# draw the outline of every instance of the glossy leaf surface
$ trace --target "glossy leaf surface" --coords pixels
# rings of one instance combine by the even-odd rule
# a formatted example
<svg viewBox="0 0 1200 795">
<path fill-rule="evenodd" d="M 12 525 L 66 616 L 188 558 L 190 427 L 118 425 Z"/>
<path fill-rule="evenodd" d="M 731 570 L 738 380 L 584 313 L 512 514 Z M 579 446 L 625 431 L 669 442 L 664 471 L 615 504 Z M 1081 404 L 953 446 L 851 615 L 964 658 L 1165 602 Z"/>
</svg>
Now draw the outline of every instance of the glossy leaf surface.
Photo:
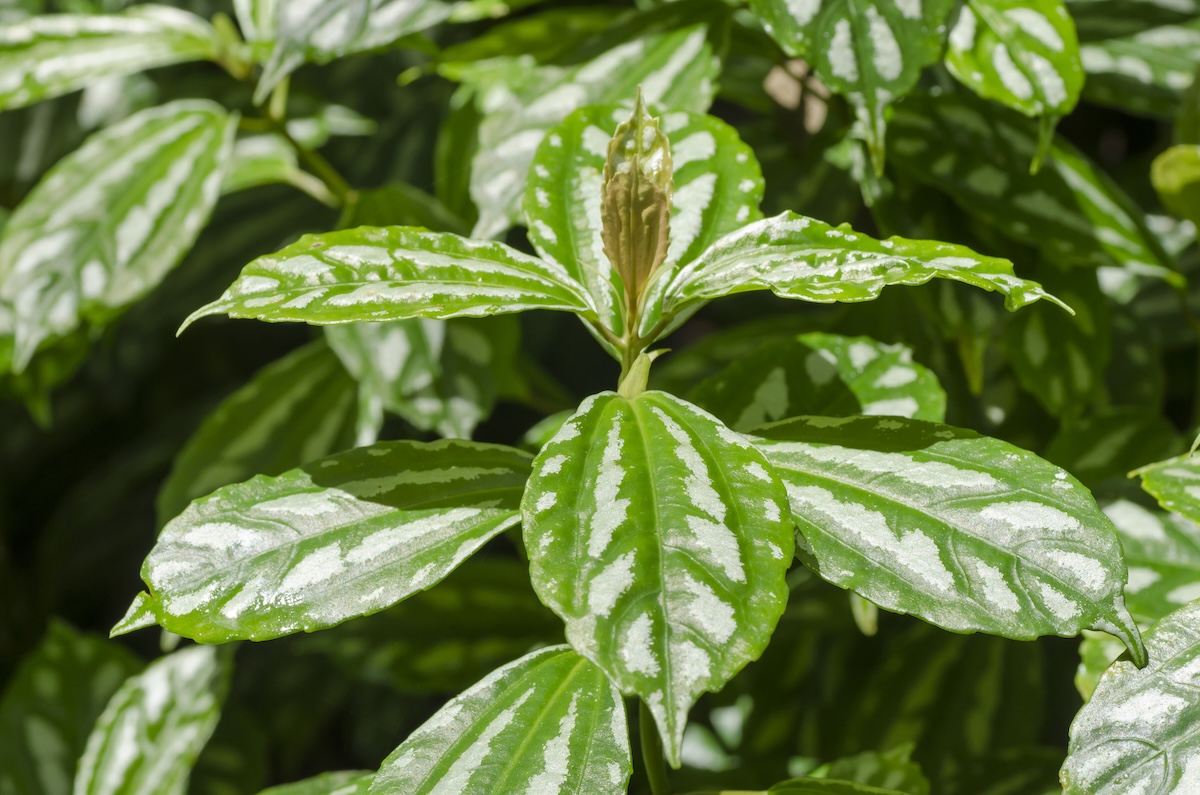
<svg viewBox="0 0 1200 795">
<path fill-rule="evenodd" d="M 332 456 L 272 478 L 259 477 L 220 490 L 194 504 L 164 528 L 142 568 L 158 623 L 171 631 L 200 641 L 263 640 L 299 631 L 313 631 L 380 610 L 436 583 L 493 536 L 518 522 L 517 505 L 529 471 L 528 455 L 502 446 L 443 441 L 431 444 L 412 442 L 382 443 Z"/>
<path fill-rule="evenodd" d="M 694 262 L 678 270 L 664 290 L 662 312 L 664 317 L 685 310 L 689 305 L 727 295 L 754 290 L 769 290 L 780 297 L 820 303 L 869 301 L 877 297 L 886 285 L 922 285 L 934 278 L 950 279 L 1003 294 L 1007 308 L 1016 309 L 1044 298 L 1058 302 L 1037 284 L 1015 277 L 1009 261 L 980 255 L 963 246 L 895 237 L 880 241 L 842 227 L 835 227 L 789 212 L 748 225 L 720 239 Z M 643 320 L 642 332 L 646 334 L 654 317 L 648 314 Z"/>
<path fill-rule="evenodd" d="M 538 148 L 528 180 L 524 203 L 530 241 L 544 258 L 560 263 L 576 280 L 587 287 L 603 323 L 618 336 L 624 333 L 623 286 L 604 251 L 601 233 L 600 201 L 607 143 L 617 122 L 628 116 L 628 110 L 613 106 L 592 106 L 570 115 Z M 712 116 L 668 111 L 660 121 L 670 140 L 674 188 L 672 196 L 670 245 L 662 268 L 670 270 L 692 261 L 721 236 L 761 217 L 758 207 L 763 191 L 763 178 L 752 150 L 739 139 L 735 130 Z"/>
<path fill-rule="evenodd" d="M 536 651 L 499 669 L 451 701 L 411 735 L 383 763 L 370 789 L 371 795 L 430 795 L 453 792 L 457 795 L 492 795 L 504 792 L 525 792 L 552 795 L 587 792 L 591 795 L 617 795 L 625 792 L 631 764 L 624 705 L 619 691 L 596 666 L 562 645 Z"/>
<path fill-rule="evenodd" d="M 374 773 L 363 771 L 339 771 L 321 774 L 308 779 L 274 787 L 263 791 L 260 795 L 367 795 L 374 777 Z"/>
<path fill-rule="evenodd" d="M 217 724 L 231 673 L 228 657 L 212 647 L 191 647 L 163 657 L 126 681 L 108 703 L 92 731 L 78 769 L 73 791 L 74 795 L 183 795 L 192 766 Z"/>
<path fill-rule="evenodd" d="M 1115 662 L 1101 678 L 1092 697 L 1079 712 L 1071 726 L 1068 756 L 1061 772 L 1065 795 L 1114 795 L 1137 792 L 1147 795 L 1167 795 L 1192 791 L 1200 784 L 1200 701 L 1196 697 L 1196 671 L 1200 661 L 1200 604 L 1192 604 L 1169 615 L 1144 635 L 1151 663 L 1140 670 L 1126 659 Z"/>
<path fill-rule="evenodd" d="M 751 5 L 772 37 L 790 54 L 806 57 L 826 85 L 849 99 L 864 126 L 867 143 L 877 171 L 882 172 L 887 110 L 892 101 L 912 91 L 923 68 L 939 59 L 944 41 L 944 24 L 953 4 L 948 0 L 912 0 L 908 2 L 888 2 L 884 0 L 803 0 L 794 3 L 783 0 L 753 0 Z"/>
<path fill-rule="evenodd" d="M 834 419 L 813 417 L 786 421 L 759 429 L 752 438 L 786 484 L 801 547 L 824 579 L 858 593 L 885 609 L 909 613 L 947 629 L 960 632 L 982 631 L 1021 640 L 1051 634 L 1070 636 L 1085 628 L 1103 629 L 1123 639 L 1138 660 L 1145 654 L 1120 592 L 1127 573 L 1116 533 L 1087 490 L 1066 472 L 1026 451 L 967 430 L 913 420 L 860 418 Z"/>
<path fill-rule="evenodd" d="M 125 307 L 154 288 L 190 248 L 210 214 L 219 193 L 223 168 L 230 154 L 235 121 L 221 107 L 206 101 L 185 99 L 143 111 L 90 137 L 82 147 L 59 162 L 21 203 L 0 234 L 0 370 L 23 371 L 42 342 L 63 338 L 82 326 L 103 326 Z"/>
<path fill-rule="evenodd" d="M 1021 117 L 990 110 L 990 106 L 965 98 L 946 95 L 939 97 L 913 97 L 897 109 L 891 124 L 893 163 L 910 177 L 949 195 L 957 205 L 1021 243 L 1034 245 L 1053 263 L 1120 267 L 1132 272 L 1168 277 L 1173 263 L 1146 224 L 1143 212 L 1096 166 L 1061 139 L 1056 138 L 1036 175 L 1027 172 L 1038 151 L 1038 134 L 1034 125 Z"/>
<path fill-rule="evenodd" d="M 1143 467 L 1138 473 L 1141 478 L 1143 488 L 1157 499 L 1160 504 L 1169 511 L 1181 514 L 1194 521 L 1200 521 L 1200 456 L 1189 454 Z"/>
<path fill-rule="evenodd" d="M 25 658 L 7 685 L 0 706 L 0 734 L 6 739 L 0 745 L 0 791 L 9 795 L 70 795 L 77 765 L 93 724 L 121 683 L 141 667 L 140 662 L 121 646 L 101 638 L 80 633 L 56 619 L 51 622 L 42 643 Z"/>
<path fill-rule="evenodd" d="M 887 345 L 865 337 L 845 337 L 833 334 L 811 333 L 770 342 L 736 360 L 699 384 L 689 398 L 736 430 L 744 431 L 758 425 L 800 415 L 849 416 L 857 414 L 898 416 L 935 421 L 944 420 L 946 396 L 933 372 L 912 360 L 912 350 L 901 345 Z"/>
<path fill-rule="evenodd" d="M 0 110 L 12 109 L 70 92 L 100 81 L 170 64 L 213 58 L 217 52 L 216 33 L 205 20 L 187 11 L 162 5 L 137 5 L 121 14 L 52 14 L 35 16 L 18 23 L 0 27 Z"/>
<path fill-rule="evenodd" d="M 981 96 L 998 101 L 1028 116 L 1061 116 L 1070 112 L 1078 100 L 1084 78 L 1074 24 L 1062 0 L 969 0 L 961 8 L 951 27 L 945 63 L 954 76 Z"/>
<path fill-rule="evenodd" d="M 261 104 L 281 80 L 305 62 L 326 63 L 345 56 L 391 45 L 404 36 L 432 26 L 446 19 L 452 11 L 452 6 L 439 0 L 318 0 L 307 2 L 291 2 L 277 0 L 274 46 L 256 88 L 255 99 Z"/>
<path fill-rule="evenodd" d="M 222 401 L 193 434 L 176 457 L 171 471 L 155 500 L 160 527 L 183 511 L 192 500 L 205 496 L 220 487 L 248 479 L 258 474 L 273 476 L 352 446 L 355 439 L 355 384 L 330 350 L 320 342 L 305 346 L 262 369 L 251 381 Z"/>
<path fill-rule="evenodd" d="M 589 398 L 541 451 L 522 503 L 523 526 L 534 586 L 540 598 L 566 621 L 568 641 L 583 655 L 597 663 L 624 692 L 640 695 L 648 705 L 662 734 L 668 760 L 677 766 L 687 713 L 702 692 L 719 690 L 741 667 L 761 654 L 785 605 L 792 539 L 784 492 L 760 453 L 710 415 L 667 393 L 646 392 L 631 400 L 609 392 Z"/>
<path fill-rule="evenodd" d="M 604 35 L 576 46 L 586 57 L 569 65 L 536 65 L 527 60 L 510 58 L 487 61 L 467 72 L 462 78 L 480 92 L 476 102 L 484 114 L 479 127 L 479 144 L 471 166 L 470 194 L 481 214 L 472 235 L 491 238 L 504 230 L 516 219 L 533 158 L 546 133 L 579 107 L 596 104 L 619 104 L 631 108 L 637 86 L 641 86 L 649 106 L 704 113 L 713 99 L 720 64 L 713 28 L 724 23 L 699 21 L 713 16 L 713 7 L 691 4 L 619 19 Z M 605 133 L 606 144 L 616 126 Z"/>
<path fill-rule="evenodd" d="M 1133 616 L 1146 625 L 1151 625 L 1168 614 L 1200 598 L 1200 526 L 1180 516 L 1146 508 L 1127 500 L 1119 500 L 1106 506 L 1104 510 L 1115 525 L 1123 547 L 1128 567 L 1128 579 L 1124 589 L 1126 602 Z"/>
<path fill-rule="evenodd" d="M 402 319 L 412 317 L 444 318 L 509 313 L 541 308 L 591 314 L 592 310 L 583 291 L 561 267 L 521 253 L 501 243 L 468 240 L 451 234 L 427 232 L 411 227 L 362 228 L 302 237 L 297 243 L 250 263 L 223 296 L 192 314 L 184 326 L 214 313 L 276 322 L 285 321 L 325 324 Z"/>
</svg>

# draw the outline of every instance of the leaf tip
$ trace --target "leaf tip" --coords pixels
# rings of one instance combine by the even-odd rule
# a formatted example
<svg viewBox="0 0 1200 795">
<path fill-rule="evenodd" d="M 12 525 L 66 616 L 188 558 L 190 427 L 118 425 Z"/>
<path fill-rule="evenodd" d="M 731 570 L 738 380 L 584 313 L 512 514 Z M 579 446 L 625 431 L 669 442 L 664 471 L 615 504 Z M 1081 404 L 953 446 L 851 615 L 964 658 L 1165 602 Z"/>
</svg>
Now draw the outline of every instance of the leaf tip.
<svg viewBox="0 0 1200 795">
<path fill-rule="evenodd" d="M 134 631 L 156 625 L 158 621 L 157 606 L 154 599 L 149 593 L 142 591 L 135 598 L 123 618 L 110 630 L 109 637 L 113 638 L 130 633 Z"/>
</svg>

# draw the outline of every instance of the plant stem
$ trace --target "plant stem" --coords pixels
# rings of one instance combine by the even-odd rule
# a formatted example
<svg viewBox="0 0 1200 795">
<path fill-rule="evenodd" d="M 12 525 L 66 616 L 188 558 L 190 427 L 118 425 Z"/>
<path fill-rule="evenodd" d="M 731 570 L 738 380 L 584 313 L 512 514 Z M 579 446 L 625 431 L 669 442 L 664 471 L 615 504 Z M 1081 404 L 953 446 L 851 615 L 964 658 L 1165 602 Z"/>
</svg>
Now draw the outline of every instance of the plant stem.
<svg viewBox="0 0 1200 795">
<path fill-rule="evenodd" d="M 640 724 L 641 748 L 652 795 L 670 795 L 670 790 L 666 765 L 662 750 L 661 739 L 653 718 L 646 704 L 639 700 L 640 710 L 639 720 Z"/>
</svg>

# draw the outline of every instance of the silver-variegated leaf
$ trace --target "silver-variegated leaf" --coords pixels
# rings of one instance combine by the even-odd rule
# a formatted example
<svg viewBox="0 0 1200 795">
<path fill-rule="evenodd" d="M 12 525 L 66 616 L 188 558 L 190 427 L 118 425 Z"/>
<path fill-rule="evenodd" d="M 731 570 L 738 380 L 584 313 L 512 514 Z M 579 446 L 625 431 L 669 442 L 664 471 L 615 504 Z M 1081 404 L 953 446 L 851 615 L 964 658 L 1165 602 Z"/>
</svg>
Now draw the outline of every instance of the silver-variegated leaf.
<svg viewBox="0 0 1200 795">
<path fill-rule="evenodd" d="M 339 771 L 320 774 L 308 779 L 274 787 L 263 791 L 258 795 L 368 795 L 369 789 L 374 777 L 373 773 L 365 771 Z"/>
<path fill-rule="evenodd" d="M 1062 0 L 967 0 L 952 23 L 945 60 L 950 73 L 980 96 L 998 101 L 1028 116 L 1063 116 L 1070 112 L 1078 101 L 1084 78 L 1074 23 Z"/>
<path fill-rule="evenodd" d="M 222 401 L 205 419 L 176 456 L 172 470 L 157 494 L 156 509 L 160 527 L 182 512 L 190 502 L 226 485 L 249 479 L 255 475 L 275 475 L 353 446 L 355 439 L 355 383 L 326 345 L 316 342 L 291 353 L 262 369 L 252 380 Z"/>
<path fill-rule="evenodd" d="M 912 615 L 956 632 L 982 631 L 1016 639 L 1030 639 L 1044 635 L 1074 636 L 1084 628 L 1101 629 L 1121 638 L 1140 662 L 1146 653 L 1121 595 L 1127 572 L 1116 532 L 1087 489 L 1065 471 L 1018 447 L 967 430 L 913 420 L 806 417 L 762 427 L 751 437 L 786 485 L 803 557 L 825 580 L 858 593 L 883 608 Z"/>
<path fill-rule="evenodd" d="M 1077 714 L 1071 726 L 1068 755 L 1060 773 L 1065 795 L 1180 795 L 1200 791 L 1200 682 L 1200 603 L 1194 603 L 1167 616 L 1144 635 L 1151 663 L 1140 670 L 1132 661 L 1118 660 L 1103 674 L 1090 700 Z"/>
<path fill-rule="evenodd" d="M 663 319 L 684 311 L 701 302 L 727 295 L 755 290 L 769 290 L 779 297 L 821 303 L 870 301 L 888 285 L 919 285 L 936 278 L 950 279 L 1002 294 L 1010 311 L 1044 298 L 1060 304 L 1036 283 L 1016 277 L 1008 260 L 985 256 L 959 245 L 894 237 L 881 241 L 851 230 L 846 224 L 835 228 L 816 220 L 787 212 L 746 226 L 718 240 L 696 260 L 676 271 L 663 291 L 661 310 Z M 648 311 L 639 330 L 643 336 L 653 330 L 660 319 Z"/>
<path fill-rule="evenodd" d="M 199 641 L 264 640 L 299 631 L 316 631 L 355 617 L 374 613 L 438 582 L 487 541 L 519 520 L 518 505 L 531 464 L 528 454 L 503 446 L 444 441 L 435 443 L 401 442 L 381 443 L 325 458 L 276 477 L 258 477 L 220 490 L 196 502 L 164 528 L 141 570 L 151 596 L 141 596 L 130 612 L 143 616 L 149 611 L 165 629 Z M 125 631 L 138 625 L 130 615 L 120 626 Z"/>
<path fill-rule="evenodd" d="M 629 110 L 613 106 L 589 106 L 574 113 L 539 145 L 526 186 L 524 209 L 530 241 L 542 257 L 561 264 L 580 283 L 587 287 L 602 323 L 618 337 L 626 333 L 623 309 L 624 288 L 603 249 L 601 214 L 602 179 L 609 140 L 617 124 L 628 119 Z M 721 236 L 761 217 L 759 206 L 763 190 L 762 174 L 751 148 L 740 140 L 735 130 L 712 116 L 669 111 L 660 121 L 670 140 L 674 187 L 672 198 L 670 246 L 661 271 L 671 271 L 695 259 Z M 658 302 L 653 292 L 645 300 L 648 305 Z"/>
<path fill-rule="evenodd" d="M 345 56 L 391 45 L 404 36 L 423 30 L 445 20 L 453 9 L 452 4 L 436 0 L 279 0 L 275 13 L 274 45 L 255 90 L 255 102 L 263 102 L 280 81 L 305 62 L 326 63 Z"/>
<path fill-rule="evenodd" d="M 600 669 L 565 646 L 554 646 L 535 651 L 499 669 L 453 699 L 413 733 L 383 762 L 369 791 L 371 795 L 493 795 L 500 793 L 623 795 L 632 768 L 624 704 L 619 691 Z"/>
<path fill-rule="evenodd" d="M 891 163 L 912 178 L 949 195 L 960 207 L 1024 245 L 1034 244 L 1050 262 L 1065 265 L 1115 266 L 1131 273 L 1174 279 L 1173 261 L 1146 224 L 1145 213 L 1100 169 L 1062 139 L 1055 138 L 1035 175 L 1025 167 L 1037 157 L 1039 146 L 1037 124 L 971 97 L 947 95 L 913 97 L 897 108 L 891 122 Z"/>
<path fill-rule="evenodd" d="M 243 38 L 247 41 L 253 43 L 264 42 L 269 43 L 273 41 L 276 35 L 277 9 L 278 0 L 233 0 L 234 12 Z"/>
<path fill-rule="evenodd" d="M 582 654 L 599 665 L 624 692 L 640 695 L 658 723 L 669 762 L 678 767 L 688 711 L 702 692 L 719 690 L 740 668 L 763 652 L 788 598 L 784 577 L 789 566 L 793 540 L 784 490 L 760 453 L 709 414 L 665 392 L 646 392 L 630 400 L 610 392 L 590 397 L 540 452 L 521 507 L 533 583 L 541 599 L 565 620 L 568 640 Z"/>
<path fill-rule="evenodd" d="M 1144 489 L 1156 498 L 1165 509 L 1185 516 L 1194 521 L 1200 521 L 1200 455 L 1192 453 L 1149 465 L 1137 471 Z"/>
<path fill-rule="evenodd" d="M 1087 74 L 1084 95 L 1088 100 L 1141 114 L 1150 114 L 1169 118 L 1175 115 L 1200 63 L 1200 18 L 1182 23 L 1152 28 L 1126 37 L 1088 43 L 1081 48 L 1082 63 Z"/>
<path fill-rule="evenodd" d="M 218 48 L 216 33 L 206 20 L 187 11 L 162 5 L 148 4 L 135 6 L 120 14 L 55 14 L 34 16 L 17 23 L 0 27 L 0 110 L 12 109 L 74 91 L 108 78 L 118 77 L 165 65 L 214 58 Z"/>
<path fill-rule="evenodd" d="M 11 369 L 21 373 L 42 343 L 68 336 L 82 325 L 101 326 L 157 285 L 191 247 L 218 199 L 223 171 L 232 148 L 236 119 L 212 102 L 185 99 L 143 111 L 90 137 L 82 147 L 55 165 L 18 207 L 0 234 L 0 371 L 11 356 Z M 5 305 L 12 314 L 5 323 Z"/>
<path fill-rule="evenodd" d="M 273 322 L 290 321 L 324 325 L 364 321 L 395 320 L 413 317 L 445 318 L 519 312 L 534 309 L 554 309 L 595 317 L 587 293 L 559 266 L 522 253 L 499 242 L 479 241 L 408 227 L 361 227 L 354 229 L 304 236 L 292 245 L 248 264 L 230 288 L 217 300 L 194 312 L 183 325 L 214 313 Z"/>
<path fill-rule="evenodd" d="M 883 415 L 938 421 L 945 419 L 946 395 L 933 372 L 912 359 L 912 350 L 900 344 L 883 344 L 867 337 L 846 337 L 834 334 L 812 333 L 774 340 L 739 358 L 698 384 L 688 398 L 740 432 L 768 422 L 804 415 L 834 416 Z"/>
<path fill-rule="evenodd" d="M 192 766 L 216 726 L 231 674 L 230 656 L 213 647 L 194 647 L 181 650 L 155 661 L 140 674 L 129 678 L 110 700 L 91 732 L 74 781 L 73 795 L 184 795 Z"/>
<path fill-rule="evenodd" d="M 1182 516 L 1149 509 L 1128 500 L 1117 500 L 1103 509 L 1115 526 L 1121 541 L 1128 567 L 1128 578 L 1124 589 L 1126 602 L 1134 618 L 1148 627 L 1180 607 L 1200 599 L 1200 527 Z"/>
<path fill-rule="evenodd" d="M 473 66 L 460 77 L 479 92 L 476 101 L 483 114 L 479 127 L 479 145 L 471 166 L 470 193 L 480 214 L 472 236 L 491 237 L 505 231 L 517 217 L 532 160 L 547 132 L 578 108 L 594 104 L 620 104 L 630 109 L 639 84 L 648 105 L 698 113 L 705 113 L 714 97 L 720 66 L 716 28 L 726 23 L 697 21 L 694 9 L 689 18 L 676 19 L 680 12 L 667 8 L 628 18 L 598 41 L 608 46 L 589 60 L 569 66 L 536 65 L 527 58 L 496 58 Z M 594 51 L 596 42 L 591 42 L 583 51 Z"/>
<path fill-rule="evenodd" d="M 6 795 L 70 795 L 77 762 L 82 753 L 93 724 L 121 683 L 141 669 L 141 662 L 120 644 L 76 631 L 59 620 L 52 620 L 41 643 L 23 658 L 6 685 L 0 705 L 0 780 L 0 791 Z"/>
<path fill-rule="evenodd" d="M 946 18 L 953 5 L 952 0 L 752 0 L 751 5 L 772 37 L 789 53 L 807 58 L 821 79 L 835 92 L 847 96 L 863 125 L 868 148 L 877 171 L 883 171 L 887 113 L 891 102 L 908 94 L 916 85 L 922 68 L 939 60 L 943 46 Z"/>
</svg>

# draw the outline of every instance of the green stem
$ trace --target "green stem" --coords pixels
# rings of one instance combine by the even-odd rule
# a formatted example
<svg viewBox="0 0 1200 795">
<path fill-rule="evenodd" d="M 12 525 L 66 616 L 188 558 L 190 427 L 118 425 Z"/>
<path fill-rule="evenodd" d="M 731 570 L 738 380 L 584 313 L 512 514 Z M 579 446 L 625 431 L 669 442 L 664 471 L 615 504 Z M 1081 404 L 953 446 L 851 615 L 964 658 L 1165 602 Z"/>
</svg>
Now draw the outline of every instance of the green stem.
<svg viewBox="0 0 1200 795">
<path fill-rule="evenodd" d="M 662 751 L 661 739 L 655 722 L 646 704 L 639 700 L 640 710 L 640 724 L 641 748 L 652 795 L 670 795 L 670 789 L 665 761 Z"/>
</svg>

